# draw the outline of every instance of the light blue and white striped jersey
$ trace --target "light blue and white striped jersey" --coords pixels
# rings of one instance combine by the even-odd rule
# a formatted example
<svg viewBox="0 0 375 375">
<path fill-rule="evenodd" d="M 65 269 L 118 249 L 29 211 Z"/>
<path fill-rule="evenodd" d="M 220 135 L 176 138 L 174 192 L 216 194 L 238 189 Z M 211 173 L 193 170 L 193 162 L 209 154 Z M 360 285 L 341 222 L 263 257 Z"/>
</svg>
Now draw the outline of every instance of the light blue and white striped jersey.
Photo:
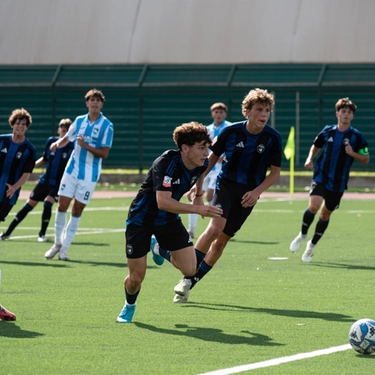
<svg viewBox="0 0 375 375">
<path fill-rule="evenodd" d="M 98 149 L 102 147 L 111 147 L 113 138 L 113 125 L 101 112 L 101 115 L 92 125 L 89 120 L 88 114 L 80 116 L 78 116 L 70 127 L 65 137 L 74 142 L 77 138 L 81 134 L 87 144 Z M 102 164 L 102 158 L 95 156 L 90 152 L 80 146 L 75 142 L 74 150 L 67 164 L 65 171 L 69 174 L 81 180 L 96 182 L 99 180 Z"/>
<path fill-rule="evenodd" d="M 216 141 L 217 137 L 221 132 L 222 130 L 228 126 L 232 125 L 232 123 L 225 120 L 218 126 L 215 126 L 214 122 L 206 127 L 208 131 L 213 145 Z M 216 163 L 210 172 L 220 172 L 222 164 L 223 163 Z"/>
</svg>

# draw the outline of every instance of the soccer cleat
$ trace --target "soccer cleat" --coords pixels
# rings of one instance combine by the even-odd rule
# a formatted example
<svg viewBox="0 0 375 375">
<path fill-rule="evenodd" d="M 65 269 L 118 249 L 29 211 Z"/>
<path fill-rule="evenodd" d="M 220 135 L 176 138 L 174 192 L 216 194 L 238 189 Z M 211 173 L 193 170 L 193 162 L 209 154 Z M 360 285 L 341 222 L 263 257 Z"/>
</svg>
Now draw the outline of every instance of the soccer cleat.
<svg viewBox="0 0 375 375">
<path fill-rule="evenodd" d="M 189 279 L 183 278 L 174 288 L 174 292 L 179 295 L 182 296 L 186 296 L 186 298 L 188 297 L 192 283 L 193 282 Z"/>
<path fill-rule="evenodd" d="M 0 241 L 8 240 L 10 238 L 9 234 L 8 237 L 6 234 L 5 236 L 3 232 L 0 236 Z"/>
<path fill-rule="evenodd" d="M 15 321 L 16 319 L 16 315 L 13 313 L 7 310 L 1 305 L 0 306 L 0 319 L 6 321 Z"/>
<path fill-rule="evenodd" d="M 59 260 L 66 261 L 70 261 L 70 259 L 67 254 L 67 249 L 61 250 L 63 249 L 60 249 L 59 256 L 58 255 Z"/>
<path fill-rule="evenodd" d="M 45 254 L 45 258 L 48 259 L 53 259 L 53 258 L 61 249 L 62 245 L 60 244 L 53 244 L 53 245 Z"/>
<path fill-rule="evenodd" d="M 126 302 L 121 312 L 117 318 L 116 321 L 119 323 L 131 323 L 135 310 L 136 304 L 130 305 L 129 306 Z"/>
<path fill-rule="evenodd" d="M 159 265 L 160 267 L 164 262 L 164 258 L 160 255 L 155 252 L 156 248 L 157 250 L 159 249 L 159 245 L 155 237 L 153 235 L 151 239 L 150 247 L 152 254 L 152 258 L 155 264 Z"/>
<path fill-rule="evenodd" d="M 42 235 L 38 237 L 38 242 L 47 242 L 47 239 L 45 235 Z"/>
<path fill-rule="evenodd" d="M 303 241 L 306 239 L 307 235 L 304 235 L 300 232 L 296 238 L 291 242 L 290 246 L 290 250 L 291 252 L 295 252 L 299 250 Z"/>
<path fill-rule="evenodd" d="M 176 303 L 187 303 L 188 301 L 188 297 L 189 293 L 188 291 L 187 295 L 182 296 L 178 294 L 175 294 L 174 299 L 173 297 L 173 302 Z"/>
<path fill-rule="evenodd" d="M 305 262 L 309 262 L 312 260 L 314 253 L 314 249 L 316 245 L 312 244 L 311 240 L 310 239 L 307 243 L 305 252 L 303 253 L 302 257 L 302 261 Z"/>
</svg>

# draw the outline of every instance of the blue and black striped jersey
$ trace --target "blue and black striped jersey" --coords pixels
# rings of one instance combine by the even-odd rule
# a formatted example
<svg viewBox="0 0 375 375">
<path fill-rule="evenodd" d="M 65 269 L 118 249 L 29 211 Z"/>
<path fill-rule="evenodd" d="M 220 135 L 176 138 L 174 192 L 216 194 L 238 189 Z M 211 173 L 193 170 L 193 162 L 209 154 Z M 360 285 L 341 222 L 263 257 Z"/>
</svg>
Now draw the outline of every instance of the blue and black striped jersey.
<svg viewBox="0 0 375 375">
<path fill-rule="evenodd" d="M 352 127 L 343 132 L 339 131 L 337 125 L 326 125 L 323 129 L 316 137 L 313 143 L 318 148 L 323 149 L 314 168 L 313 180 L 318 183 L 323 183 L 327 190 L 335 192 L 344 192 L 347 188 L 347 184 L 349 179 L 350 169 L 354 159 L 345 152 L 345 145 L 348 141 L 355 152 L 357 152 L 361 149 L 368 147 L 368 143 L 361 132 Z"/>
<path fill-rule="evenodd" d="M 174 200 L 179 201 L 185 193 L 191 189 L 203 172 L 207 169 L 208 163 L 208 158 L 202 167 L 198 167 L 191 170 L 187 169 L 181 159 L 181 154 L 179 150 L 167 150 L 154 161 L 138 193 L 131 204 L 127 220 L 127 224 L 131 223 L 142 226 L 143 224 L 161 226 L 179 219 L 179 215 L 158 209 L 156 198 L 156 191 L 170 191 Z"/>
<path fill-rule="evenodd" d="M 47 140 L 43 154 L 43 158 L 46 162 L 46 169 L 44 173 L 40 176 L 38 183 L 40 184 L 59 187 L 60 182 L 65 169 L 67 163 L 72 152 L 74 148 L 74 142 L 69 142 L 64 148 L 57 148 L 55 152 L 51 152 L 50 148 L 51 144 L 59 139 L 58 137 L 51 137 Z"/>
<path fill-rule="evenodd" d="M 217 184 L 222 179 L 248 186 L 251 191 L 262 183 L 266 177 L 267 169 L 271 166 L 281 167 L 282 156 L 282 143 L 280 133 L 270 126 L 266 125 L 261 133 L 255 135 L 250 133 L 246 129 L 246 121 L 242 121 L 234 124 L 224 129 L 217 139 L 215 143 L 211 148 L 215 155 L 219 156 L 225 153 L 225 158 L 221 172 L 218 177 Z"/>
<path fill-rule="evenodd" d="M 5 135 L 0 135 L 0 201 L 9 203 L 9 204 L 14 205 L 17 201 L 20 191 L 20 187 L 9 201 L 6 197 L 7 184 L 14 185 L 24 173 L 32 173 L 36 159 L 36 149 L 27 138 L 21 143 L 16 143 L 12 141 L 12 134 L 7 134 Z"/>
</svg>

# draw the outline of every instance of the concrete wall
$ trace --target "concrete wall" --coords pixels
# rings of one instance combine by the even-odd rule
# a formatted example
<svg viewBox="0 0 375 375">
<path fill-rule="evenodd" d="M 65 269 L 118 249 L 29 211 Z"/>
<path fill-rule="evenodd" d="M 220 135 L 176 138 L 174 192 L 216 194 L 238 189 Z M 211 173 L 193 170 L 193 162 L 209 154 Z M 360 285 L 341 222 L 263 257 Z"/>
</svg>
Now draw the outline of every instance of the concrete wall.
<svg viewBox="0 0 375 375">
<path fill-rule="evenodd" d="M 198 63 L 299 63 L 303 62 L 334 63 L 375 63 L 375 46 L 372 23 L 375 12 L 375 0 L 269 0 L 262 2 L 254 0 L 75 0 L 0 0 L 0 64 L 91 64 Z"/>
</svg>

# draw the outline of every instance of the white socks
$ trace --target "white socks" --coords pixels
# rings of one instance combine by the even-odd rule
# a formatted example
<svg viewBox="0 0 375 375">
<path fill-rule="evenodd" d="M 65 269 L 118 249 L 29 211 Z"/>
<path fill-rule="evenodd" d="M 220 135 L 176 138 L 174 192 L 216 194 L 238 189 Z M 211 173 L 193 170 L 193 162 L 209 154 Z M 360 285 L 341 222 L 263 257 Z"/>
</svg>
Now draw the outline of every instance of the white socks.
<svg viewBox="0 0 375 375">
<path fill-rule="evenodd" d="M 55 226 L 55 244 L 60 245 L 62 244 L 63 240 L 63 235 L 66 222 L 66 212 L 61 212 L 57 210 L 56 209 Z"/>
</svg>

